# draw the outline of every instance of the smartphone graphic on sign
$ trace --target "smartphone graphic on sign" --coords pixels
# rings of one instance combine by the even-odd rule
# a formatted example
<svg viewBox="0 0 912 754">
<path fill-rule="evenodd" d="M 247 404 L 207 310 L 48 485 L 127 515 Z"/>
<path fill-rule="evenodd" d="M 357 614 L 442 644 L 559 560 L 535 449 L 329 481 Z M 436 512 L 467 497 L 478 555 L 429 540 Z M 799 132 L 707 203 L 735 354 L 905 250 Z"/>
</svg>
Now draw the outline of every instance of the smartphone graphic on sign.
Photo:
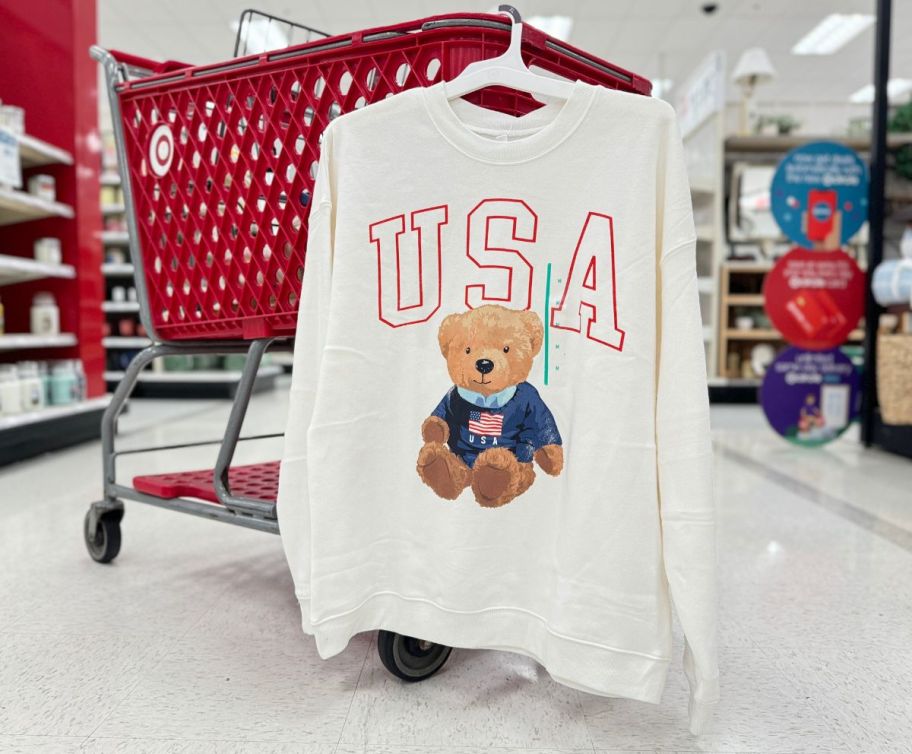
<svg viewBox="0 0 912 754">
<path fill-rule="evenodd" d="M 808 194 L 808 206 L 806 235 L 810 241 L 824 241 L 833 229 L 837 203 L 837 195 L 834 189 L 811 189 Z"/>
</svg>

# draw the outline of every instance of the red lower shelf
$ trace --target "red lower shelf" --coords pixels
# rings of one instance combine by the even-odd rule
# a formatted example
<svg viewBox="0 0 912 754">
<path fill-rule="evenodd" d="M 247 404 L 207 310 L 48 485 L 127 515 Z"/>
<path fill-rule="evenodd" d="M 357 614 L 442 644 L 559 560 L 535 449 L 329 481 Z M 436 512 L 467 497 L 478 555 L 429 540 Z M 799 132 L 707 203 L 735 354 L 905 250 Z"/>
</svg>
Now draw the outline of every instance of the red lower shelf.
<svg viewBox="0 0 912 754">
<path fill-rule="evenodd" d="M 137 491 L 162 498 L 190 497 L 214 503 L 219 503 L 214 487 L 212 469 L 139 476 L 134 478 L 133 485 Z M 279 461 L 233 467 L 229 471 L 229 485 L 233 495 L 274 503 L 277 498 L 279 474 Z"/>
</svg>

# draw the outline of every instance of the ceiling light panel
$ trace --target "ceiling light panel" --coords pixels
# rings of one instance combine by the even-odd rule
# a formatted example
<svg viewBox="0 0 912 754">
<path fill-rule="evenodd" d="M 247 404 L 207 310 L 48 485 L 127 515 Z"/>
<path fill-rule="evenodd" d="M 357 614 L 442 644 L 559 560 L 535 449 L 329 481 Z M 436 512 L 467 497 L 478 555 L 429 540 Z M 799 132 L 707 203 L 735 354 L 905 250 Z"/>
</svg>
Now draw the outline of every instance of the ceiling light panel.
<svg viewBox="0 0 912 754">
<path fill-rule="evenodd" d="M 833 54 L 873 24 L 875 19 L 873 15 L 867 14 L 843 14 L 835 13 L 827 16 L 797 42 L 791 52 L 796 55 L 826 55 Z"/>
</svg>

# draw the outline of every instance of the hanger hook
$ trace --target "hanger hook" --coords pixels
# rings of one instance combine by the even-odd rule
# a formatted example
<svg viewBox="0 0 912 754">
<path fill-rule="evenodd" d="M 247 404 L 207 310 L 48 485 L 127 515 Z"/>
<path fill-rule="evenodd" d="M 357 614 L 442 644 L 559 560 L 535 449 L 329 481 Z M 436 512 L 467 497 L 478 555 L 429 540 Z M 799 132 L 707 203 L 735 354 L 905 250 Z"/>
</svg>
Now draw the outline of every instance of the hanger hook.
<svg viewBox="0 0 912 754">
<path fill-rule="evenodd" d="M 498 5 L 498 13 L 505 13 L 510 15 L 515 23 L 522 23 L 522 19 L 520 13 L 514 6 L 505 4 Z"/>
</svg>

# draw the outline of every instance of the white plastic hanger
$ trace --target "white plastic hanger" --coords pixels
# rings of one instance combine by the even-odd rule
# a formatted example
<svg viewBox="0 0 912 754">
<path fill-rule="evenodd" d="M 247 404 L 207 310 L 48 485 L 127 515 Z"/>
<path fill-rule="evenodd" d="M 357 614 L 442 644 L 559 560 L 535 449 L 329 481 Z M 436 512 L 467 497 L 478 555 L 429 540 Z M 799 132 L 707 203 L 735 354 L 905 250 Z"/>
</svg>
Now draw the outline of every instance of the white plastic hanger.
<svg viewBox="0 0 912 754">
<path fill-rule="evenodd" d="M 535 96 L 551 97 L 565 100 L 569 99 L 574 87 L 573 82 L 538 74 L 530 70 L 523 61 L 521 51 L 523 25 L 518 11 L 510 5 L 499 5 L 498 12 L 510 16 L 512 23 L 510 44 L 507 50 L 500 56 L 471 63 L 455 78 L 443 84 L 443 93 L 449 101 L 489 86 L 498 85 L 522 91 Z"/>
</svg>

